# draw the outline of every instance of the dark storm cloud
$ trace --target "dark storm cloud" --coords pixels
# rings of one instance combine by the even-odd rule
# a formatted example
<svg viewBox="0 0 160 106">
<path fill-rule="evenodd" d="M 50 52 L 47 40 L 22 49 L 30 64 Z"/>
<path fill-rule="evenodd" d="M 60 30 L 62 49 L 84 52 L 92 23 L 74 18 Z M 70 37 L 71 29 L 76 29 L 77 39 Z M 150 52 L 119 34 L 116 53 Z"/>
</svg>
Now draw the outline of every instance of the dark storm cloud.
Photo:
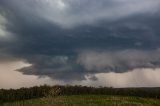
<svg viewBox="0 0 160 106">
<path fill-rule="evenodd" d="M 160 62 L 160 50 L 156 50 L 152 51 L 153 50 L 148 51 L 142 50 L 144 51 L 138 50 L 123 50 L 119 51 L 103 51 L 99 52 L 91 51 L 84 52 L 80 54 L 77 62 L 84 66 L 86 70 L 90 71 L 111 72 L 115 72 L 120 73 L 128 70 L 130 71 L 137 68 L 156 68 L 160 66 L 159 64 Z"/>
<path fill-rule="evenodd" d="M 160 58 L 159 51 L 159 41 L 160 27 L 159 23 L 160 19 L 159 12 L 159 1 L 143 0 L 104 0 L 99 1 L 95 0 L 90 1 L 88 0 L 22 0 L 0 0 L 0 57 L 5 57 L 0 59 L 0 61 L 9 60 L 12 58 L 22 60 L 33 65 L 17 70 L 26 74 L 42 76 L 48 76 L 54 79 L 69 80 L 84 80 L 86 75 L 105 72 L 125 72 L 137 68 L 158 68 L 160 64 L 159 59 Z M 96 80 L 95 76 L 91 76 L 89 79 Z"/>
</svg>

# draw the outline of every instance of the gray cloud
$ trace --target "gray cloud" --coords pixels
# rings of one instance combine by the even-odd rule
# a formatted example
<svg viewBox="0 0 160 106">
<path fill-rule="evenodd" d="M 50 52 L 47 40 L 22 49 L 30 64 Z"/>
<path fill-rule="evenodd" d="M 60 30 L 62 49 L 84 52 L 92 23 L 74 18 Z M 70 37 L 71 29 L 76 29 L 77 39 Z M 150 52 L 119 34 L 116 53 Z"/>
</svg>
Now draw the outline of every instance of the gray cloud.
<svg viewBox="0 0 160 106">
<path fill-rule="evenodd" d="M 4 14 L 0 14 L 0 38 L 1 42 L 3 40 L 8 40 L 11 34 L 7 29 L 7 26 L 8 22 L 6 18 L 4 18 L 6 17 L 2 15 Z"/>
<path fill-rule="evenodd" d="M 160 85 L 160 79 L 159 75 L 160 71 L 159 68 L 154 70 L 149 68 L 145 69 L 137 69 L 124 73 L 112 73 L 114 72 L 108 73 L 101 73 L 94 75 L 99 79 L 95 81 L 90 80 L 84 81 L 75 82 L 74 84 L 80 83 L 80 84 L 88 86 L 97 86 L 95 87 L 103 86 L 116 87 L 120 88 L 127 87 L 159 87 Z"/>
<path fill-rule="evenodd" d="M 138 68 L 159 68 L 160 66 L 160 51 L 159 49 L 157 50 L 148 51 L 136 50 L 130 50 L 110 51 L 91 51 L 87 52 L 87 51 L 80 53 L 78 57 L 76 58 L 77 57 L 72 58 L 67 56 L 58 56 L 54 57 L 48 56 L 35 56 L 29 59 L 28 63 L 32 64 L 32 66 L 27 67 L 17 70 L 19 71 L 29 75 L 48 76 L 54 79 L 62 80 L 67 81 L 78 80 L 82 80 L 86 79 L 86 75 L 88 75 L 90 80 L 94 80 L 98 79 L 94 76 L 94 74 L 112 72 L 120 73 L 124 73 Z"/>
<path fill-rule="evenodd" d="M 8 5 L 13 8 L 16 8 L 17 11 L 23 13 L 30 15 L 31 17 L 35 16 L 56 24 L 60 25 L 62 27 L 69 27 L 86 24 L 92 24 L 98 22 L 96 21 L 104 20 L 111 21 L 116 20 L 121 18 L 125 18 L 133 15 L 142 14 L 151 14 L 156 13 L 160 3 L 158 0 L 154 1 L 148 0 L 133 0 L 135 1 L 129 0 L 102 0 L 98 1 L 96 0 L 92 0 L 92 2 L 89 0 L 84 0 L 78 1 L 80 0 L 26 0 L 28 1 L 20 0 L 13 0 L 15 1 L 11 1 L 10 0 Z M 8 2 L 8 1 L 4 1 L 7 2 Z"/>
<path fill-rule="evenodd" d="M 33 75 L 37 75 L 43 77 L 43 76 L 47 76 L 53 79 L 63 80 L 66 81 L 77 80 L 81 80 L 85 79 L 85 75 L 87 75 L 87 72 L 83 71 L 85 70 L 77 64 L 76 64 L 74 60 L 68 58 L 70 57 L 66 56 L 44 56 L 40 55 L 42 56 L 36 56 L 29 59 L 28 59 L 27 63 L 33 64 L 31 66 L 27 67 L 17 70 L 18 71 L 25 73 L 23 74 Z"/>
<path fill-rule="evenodd" d="M 4 33 L 0 37 L 0 61 L 22 60 L 33 65 L 17 70 L 24 74 L 42 76 L 48 76 L 54 79 L 66 80 L 81 80 L 85 79 L 87 74 L 91 80 L 96 80 L 95 74 L 106 72 L 115 72 L 119 73 L 126 72 L 133 69 L 140 68 L 159 68 L 159 52 L 158 48 L 160 48 L 159 42 L 160 42 L 159 34 L 160 27 L 159 23 L 160 19 L 159 12 L 159 7 L 160 2 L 158 0 L 154 1 L 148 0 L 99 0 L 101 1 L 93 0 L 92 1 L 86 0 L 16 0 L 0 0 L 0 34 Z M 8 32 L 9 34 L 8 40 L 4 40 L 2 36 L 8 36 Z"/>
<path fill-rule="evenodd" d="M 138 68 L 157 68 L 159 67 L 160 59 L 160 52 L 159 50 L 151 51 L 132 50 L 131 50 L 121 50 L 123 51 L 119 51 L 97 52 L 93 51 L 81 53 L 79 56 L 78 60 L 77 60 L 79 64 L 83 65 L 87 71 L 91 71 L 110 72 L 125 72 L 129 70 L 132 70 Z"/>
</svg>

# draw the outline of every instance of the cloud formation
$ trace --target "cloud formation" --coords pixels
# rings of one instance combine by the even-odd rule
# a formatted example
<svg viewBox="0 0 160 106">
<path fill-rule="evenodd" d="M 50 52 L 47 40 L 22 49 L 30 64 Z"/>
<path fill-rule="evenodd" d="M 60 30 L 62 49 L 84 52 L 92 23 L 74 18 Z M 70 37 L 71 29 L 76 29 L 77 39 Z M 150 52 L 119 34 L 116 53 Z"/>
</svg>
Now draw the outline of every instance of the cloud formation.
<svg viewBox="0 0 160 106">
<path fill-rule="evenodd" d="M 58 56 L 54 57 L 44 56 L 38 56 L 30 58 L 27 62 L 33 65 L 17 70 L 24 73 L 24 74 L 33 75 L 44 76 L 48 76 L 54 79 L 62 80 L 66 81 L 79 80 L 84 80 L 86 79 L 86 75 L 91 78 L 90 79 L 94 80 L 98 79 L 94 76 L 94 74 L 103 73 L 113 72 L 120 73 L 124 73 L 135 69 L 148 68 L 155 69 L 160 67 L 160 49 L 151 51 L 134 50 L 130 50 L 112 51 L 98 51 L 91 51 L 87 52 L 87 51 L 80 53 L 79 56 L 73 58 L 66 56 Z"/>
<path fill-rule="evenodd" d="M 67 81 L 74 80 L 85 80 L 87 75 L 91 80 L 97 80 L 94 74 L 111 72 L 124 73 L 139 68 L 159 68 L 160 64 L 160 43 L 159 31 L 160 29 L 160 14 L 159 16 L 160 8 L 159 9 L 160 1 L 142 0 L 98 0 L 57 0 L 1 0 L 0 3 L 0 61 L 22 60 L 33 65 L 17 70 L 28 75 L 47 76 L 54 79 Z M 9 40 L 3 40 L 7 35 Z"/>
<path fill-rule="evenodd" d="M 90 24 L 97 23 L 95 22 L 103 20 L 107 21 L 111 21 L 116 20 L 122 18 L 126 18 L 134 15 L 143 14 L 151 14 L 156 13 L 160 3 L 158 0 L 154 1 L 148 0 L 133 0 L 135 1 L 129 0 L 99 0 L 101 1 L 94 0 L 90 1 L 90 0 L 44 0 L 26 0 L 28 1 L 20 0 L 15 0 L 13 1 L 9 1 L 10 5 L 9 6 L 15 9 L 16 7 L 16 11 L 20 12 L 24 12 L 26 14 L 37 17 L 42 18 L 47 21 L 52 22 L 66 28 L 67 27 L 71 27 L 79 25 Z M 7 1 L 4 2 L 8 2 L 8 0 Z"/>
<path fill-rule="evenodd" d="M 8 23 L 5 17 L 1 14 L 0 15 L 0 40 L 3 40 L 1 39 L 5 40 L 9 37 L 10 33 L 7 29 L 7 27 L 6 27 Z"/>
<path fill-rule="evenodd" d="M 18 71 L 25 73 L 23 74 L 32 75 L 37 75 L 43 77 L 47 76 L 53 79 L 56 79 L 66 81 L 66 82 L 74 80 L 84 80 L 85 78 L 85 74 L 86 76 L 88 72 L 85 71 L 81 66 L 76 63 L 74 59 L 72 59 L 67 56 L 54 56 L 56 57 L 48 56 L 34 56 L 36 57 L 32 57 L 32 59 L 28 59 L 28 63 L 32 64 L 31 66 L 27 67 L 17 70 Z"/>
<path fill-rule="evenodd" d="M 52 85 L 55 84 L 63 84 L 63 82 L 59 81 L 55 81 L 54 79 L 54 81 L 47 77 L 45 78 L 40 78 L 37 76 L 32 75 L 28 76 L 29 75 L 24 75 L 21 73 L 14 71 L 15 70 L 19 68 L 21 68 L 29 66 L 29 64 L 27 64 L 21 61 L 14 61 L 10 62 L 0 63 L 0 89 L 11 89 L 9 88 L 15 89 L 23 87 L 30 87 L 39 85 L 48 84 Z"/>
<path fill-rule="evenodd" d="M 71 82 L 65 82 L 57 80 L 53 80 L 47 77 L 40 77 L 32 75 L 28 76 L 29 75 L 24 75 L 18 72 L 12 70 L 16 70 L 16 69 L 21 67 L 28 66 L 28 64 L 21 62 L 17 62 L 19 61 L 15 62 L 1 63 L 0 66 L 2 70 L 0 70 L 0 88 L 8 89 L 12 88 L 29 87 L 37 85 L 50 84 L 48 85 L 63 84 L 69 84 L 76 85 L 78 84 L 88 86 L 94 86 L 99 87 L 99 86 L 118 87 L 159 87 L 160 85 L 160 80 L 159 73 L 160 75 L 160 70 L 158 69 L 153 70 L 149 68 L 145 69 L 137 69 L 124 73 L 112 73 L 114 72 L 108 73 L 99 73 L 94 75 L 96 76 L 89 75 L 91 76 L 85 76 L 86 80 L 75 81 L 75 80 Z"/>
<path fill-rule="evenodd" d="M 95 51 L 85 52 L 80 54 L 78 59 L 78 63 L 84 66 L 86 70 L 91 71 L 91 72 L 94 71 L 99 72 L 97 71 L 103 72 L 101 71 L 108 72 L 116 72 L 120 73 L 121 72 L 125 72 L 129 70 L 132 70 L 138 68 L 157 68 L 159 67 L 160 59 L 160 50 L 150 51 L 132 50 L 123 50 L 121 51 L 98 52 L 93 52 Z"/>
<path fill-rule="evenodd" d="M 92 0 L 92 2 L 88 0 L 80 0 L 82 1 L 76 0 L 56 0 L 51 1 L 49 0 L 45 1 L 43 0 L 39 0 L 38 2 L 40 6 L 42 6 L 43 9 L 39 9 L 39 7 L 36 7 L 36 10 L 38 10 L 39 15 L 50 21 L 58 24 L 62 26 L 63 27 L 69 27 L 76 26 L 80 24 L 91 24 L 101 20 L 111 21 L 116 20 L 120 18 L 125 18 L 136 14 L 147 13 L 152 13 L 156 12 L 156 8 L 158 7 L 160 3 L 159 1 L 141 0 L 132 1 L 130 0 L 118 0 L 120 1 L 114 0 L 103 0 L 99 1 L 95 0 Z M 56 11 L 51 11 L 51 10 L 55 10 Z"/>
<path fill-rule="evenodd" d="M 158 69 L 153 70 L 149 68 L 145 69 L 137 69 L 124 73 L 112 73 L 114 72 L 108 73 L 101 73 L 94 75 L 96 76 L 98 80 L 94 81 L 90 80 L 84 81 L 75 82 L 72 84 L 76 84 L 79 83 L 83 85 L 90 86 L 95 86 L 97 87 L 102 86 L 115 87 L 119 88 L 130 87 L 159 87 L 160 85 L 160 78 L 159 76 L 160 70 Z"/>
</svg>

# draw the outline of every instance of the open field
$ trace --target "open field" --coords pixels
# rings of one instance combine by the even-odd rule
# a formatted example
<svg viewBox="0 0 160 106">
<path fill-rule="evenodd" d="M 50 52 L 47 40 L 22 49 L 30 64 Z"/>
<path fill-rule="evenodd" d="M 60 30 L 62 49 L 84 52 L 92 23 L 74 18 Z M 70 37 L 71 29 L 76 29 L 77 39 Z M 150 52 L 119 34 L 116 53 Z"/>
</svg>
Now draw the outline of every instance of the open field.
<svg viewBox="0 0 160 106">
<path fill-rule="evenodd" d="M 72 95 L 74 96 L 59 96 L 55 98 L 50 97 L 41 99 L 35 99 L 23 101 L 16 102 L 10 103 L 6 103 L 1 106 L 160 106 L 160 99 L 150 99 L 138 97 L 132 97 L 118 96 L 114 96 L 96 95 L 80 95 L 78 96 L 74 95 L 76 96 Z"/>
</svg>

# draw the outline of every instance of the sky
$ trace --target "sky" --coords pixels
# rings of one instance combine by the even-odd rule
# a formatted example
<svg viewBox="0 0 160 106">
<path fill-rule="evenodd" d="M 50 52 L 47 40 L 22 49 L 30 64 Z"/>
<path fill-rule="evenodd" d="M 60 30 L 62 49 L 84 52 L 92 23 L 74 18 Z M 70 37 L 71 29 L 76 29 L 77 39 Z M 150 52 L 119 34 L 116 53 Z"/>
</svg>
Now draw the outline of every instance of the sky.
<svg viewBox="0 0 160 106">
<path fill-rule="evenodd" d="M 0 0 L 0 88 L 12 88 L 27 87 L 46 84 L 52 85 L 59 84 L 66 85 L 64 84 L 96 86 L 120 87 L 160 87 L 160 36 L 159 38 L 160 30 L 160 0 L 81 0 Z"/>
</svg>

